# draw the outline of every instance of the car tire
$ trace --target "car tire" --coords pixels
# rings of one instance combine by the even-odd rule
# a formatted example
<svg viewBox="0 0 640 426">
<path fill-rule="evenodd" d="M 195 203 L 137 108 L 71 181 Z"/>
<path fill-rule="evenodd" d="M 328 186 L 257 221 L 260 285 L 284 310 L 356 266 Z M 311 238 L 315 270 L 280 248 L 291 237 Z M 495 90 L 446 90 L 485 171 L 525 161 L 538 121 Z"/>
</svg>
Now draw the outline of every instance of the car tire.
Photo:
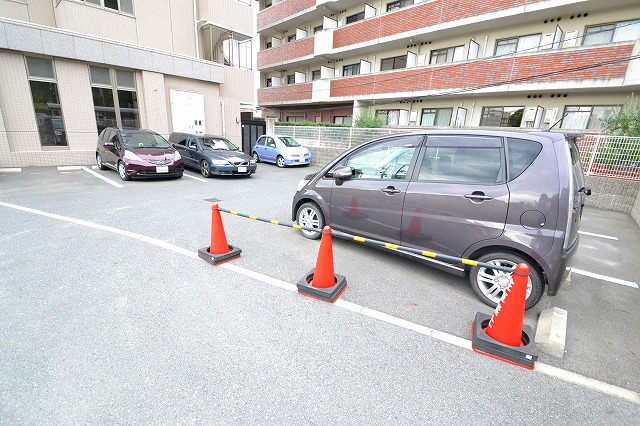
<svg viewBox="0 0 640 426">
<path fill-rule="evenodd" d="M 284 158 L 280 155 L 279 155 L 276 160 L 276 163 L 278 167 L 283 168 L 286 166 Z"/>
<path fill-rule="evenodd" d="M 96 162 L 99 170 L 106 170 L 107 168 L 104 164 L 100 154 L 97 153 L 96 156 Z"/>
<path fill-rule="evenodd" d="M 120 161 L 118 164 L 118 172 L 120 176 L 123 181 L 127 181 L 131 180 L 131 178 L 126 172 L 126 168 L 124 162 Z"/>
<path fill-rule="evenodd" d="M 480 266 L 474 266 L 470 271 L 470 280 L 472 288 L 481 301 L 491 307 L 496 307 L 503 295 L 507 285 L 510 281 L 507 277 L 509 273 L 504 272 Z M 508 267 L 514 267 L 520 263 L 525 263 L 529 265 L 530 269 L 529 279 L 527 287 L 525 310 L 529 309 L 536 305 L 542 297 L 544 290 L 544 283 L 543 278 L 539 270 L 523 257 L 509 252 L 494 252 L 483 255 L 477 261 L 479 262 L 493 264 Z"/>
<path fill-rule="evenodd" d="M 257 162 L 255 163 L 259 163 L 260 161 L 259 154 L 258 156 L 257 152 L 253 152 L 252 155 L 253 159 Z"/>
<path fill-rule="evenodd" d="M 301 229 L 301 232 L 304 237 L 310 239 L 318 239 L 322 234 L 321 230 L 324 228 L 325 222 L 323 214 L 318 205 L 312 202 L 307 202 L 300 206 L 297 211 L 296 216 L 297 223 L 302 226 L 309 228 L 315 228 L 319 230 L 317 232 Z"/>
<path fill-rule="evenodd" d="M 200 171 L 203 177 L 208 178 L 211 176 L 211 170 L 210 165 L 207 160 L 205 160 L 203 159 L 200 163 Z"/>
</svg>

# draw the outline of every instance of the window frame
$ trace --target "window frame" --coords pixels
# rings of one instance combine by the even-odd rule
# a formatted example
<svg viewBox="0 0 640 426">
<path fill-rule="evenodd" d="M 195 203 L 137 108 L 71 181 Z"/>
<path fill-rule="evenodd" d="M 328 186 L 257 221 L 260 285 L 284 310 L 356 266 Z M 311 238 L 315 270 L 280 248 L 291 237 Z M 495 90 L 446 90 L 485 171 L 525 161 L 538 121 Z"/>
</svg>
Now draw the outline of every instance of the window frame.
<svg viewBox="0 0 640 426">
<path fill-rule="evenodd" d="M 346 17 L 345 20 L 345 25 L 351 24 L 365 19 L 365 12 L 363 11 Z"/>
<path fill-rule="evenodd" d="M 533 33 L 529 34 L 513 37 L 498 39 L 496 40 L 494 52 L 494 56 L 503 56 L 517 53 L 526 52 L 536 52 L 540 50 L 540 43 L 542 39 L 542 33 Z M 537 46 L 535 49 L 531 48 L 523 49 L 521 47 L 522 39 L 538 36 Z M 512 42 L 509 44 L 514 44 L 514 49 L 507 52 L 498 53 L 499 48 L 501 42 Z M 515 40 L 515 44 L 511 43 Z"/>
<path fill-rule="evenodd" d="M 343 66 L 342 75 L 343 77 L 360 75 L 360 62 L 356 64 L 345 65 Z M 346 71 L 349 67 L 351 69 L 351 73 L 347 75 Z"/>
<path fill-rule="evenodd" d="M 118 13 L 123 14 L 129 16 L 135 16 L 135 9 L 134 0 L 115 0 L 117 3 L 117 9 L 105 5 L 105 0 L 96 0 L 92 1 L 88 0 L 77 0 L 87 5 L 93 7 L 100 8 L 114 13 Z M 131 5 L 131 12 L 123 10 L 122 5 L 122 1 L 130 1 Z"/>
<path fill-rule="evenodd" d="M 634 39 L 624 40 L 615 40 L 617 30 L 622 27 L 628 25 L 638 25 L 640 28 L 640 19 L 632 19 L 634 20 L 619 21 L 600 24 L 587 26 L 585 27 L 582 42 L 582 46 L 587 46 L 610 43 L 618 41 L 629 41 Z M 588 37 L 596 35 L 597 36 L 602 31 L 598 30 L 592 34 L 588 34 L 589 31 L 593 29 L 606 27 L 608 26 L 613 27 L 607 32 L 610 32 L 610 36 L 608 37 L 608 41 L 602 42 L 588 43 Z M 638 31 L 640 34 L 640 29 Z"/>
<path fill-rule="evenodd" d="M 402 55 L 386 58 L 382 58 L 380 64 L 380 71 L 389 71 L 401 69 L 406 69 L 407 59 L 407 54 L 403 55 Z M 385 68 L 385 61 L 392 61 L 391 64 L 392 68 L 386 69 Z M 397 66 L 397 61 L 403 59 L 404 61 L 404 66 L 401 67 Z"/>
<path fill-rule="evenodd" d="M 616 114 L 620 109 L 620 105 L 565 105 L 563 115 L 562 121 L 560 124 L 559 128 L 564 128 L 574 130 L 602 130 L 602 123 L 608 118 Z M 586 126 L 582 128 L 570 127 L 566 127 L 565 124 L 570 120 L 575 120 L 575 118 L 568 115 L 571 114 L 576 114 L 585 113 L 588 112 L 589 114 L 587 118 Z M 611 110 L 610 114 L 606 117 L 603 117 L 603 120 L 599 120 L 597 116 L 594 116 L 595 109 L 601 109 L 606 108 Z M 567 111 L 572 108 L 577 108 L 577 111 Z M 585 108 L 589 108 L 589 111 L 579 111 Z"/>
<path fill-rule="evenodd" d="M 456 52 L 459 51 L 461 56 L 464 54 L 464 44 L 459 46 L 455 46 L 446 48 L 439 49 L 435 49 L 431 51 L 430 60 L 430 65 L 440 64 L 454 62 L 456 56 Z M 434 54 L 436 57 L 443 54 L 443 52 L 445 57 L 444 61 L 440 62 L 434 62 Z M 451 59 L 449 59 L 449 55 L 451 55 Z"/>
<path fill-rule="evenodd" d="M 96 106 L 93 97 L 93 89 L 95 88 L 111 90 L 112 94 L 113 105 L 116 122 L 115 127 L 121 129 L 125 128 L 123 125 L 123 112 L 133 112 L 135 119 L 135 128 L 141 128 L 140 109 L 138 98 L 138 93 L 136 73 L 134 70 L 119 68 L 109 67 L 98 65 L 88 65 L 89 77 L 90 86 L 92 90 L 92 103 L 94 107 L 94 117 L 98 108 L 105 108 L 102 106 Z M 91 68 L 100 69 L 107 69 L 110 82 L 109 84 L 92 81 Z M 134 93 L 136 108 L 125 108 L 120 105 L 121 100 L 119 91 L 129 92 Z M 119 84 L 117 76 L 118 72 L 122 72 L 131 73 L 133 80 L 133 88 Z M 100 134 L 100 130 L 98 120 L 96 115 L 96 125 Z"/>
<path fill-rule="evenodd" d="M 420 127 L 446 127 L 450 126 L 453 118 L 453 108 L 424 108 L 421 110 L 420 121 Z M 424 119 L 425 115 L 429 111 L 434 111 L 434 125 L 429 125 L 423 124 Z M 449 122 L 445 125 L 437 124 L 439 119 L 440 114 L 444 113 L 444 111 L 449 111 Z"/>
<path fill-rule="evenodd" d="M 481 115 L 479 125 L 481 127 L 489 127 L 512 128 L 520 128 L 522 121 L 522 116 L 518 126 L 508 126 L 509 120 L 514 113 L 520 110 L 524 110 L 525 106 L 484 106 L 481 111 Z M 488 114 L 489 110 L 496 110 L 501 108 L 502 112 L 502 116 L 499 125 L 487 124 L 483 122 L 489 117 Z M 504 118 L 505 108 L 513 110 L 508 117 Z M 506 119 L 507 125 L 503 125 Z"/>
</svg>

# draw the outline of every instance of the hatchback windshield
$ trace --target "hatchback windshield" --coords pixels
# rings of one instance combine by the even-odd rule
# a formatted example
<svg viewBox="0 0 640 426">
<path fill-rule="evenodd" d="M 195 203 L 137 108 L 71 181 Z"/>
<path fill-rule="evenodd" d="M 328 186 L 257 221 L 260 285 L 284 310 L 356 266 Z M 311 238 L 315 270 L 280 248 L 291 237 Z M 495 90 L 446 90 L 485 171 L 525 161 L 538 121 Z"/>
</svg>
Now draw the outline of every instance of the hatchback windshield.
<svg viewBox="0 0 640 426">
<path fill-rule="evenodd" d="M 284 144 L 285 146 L 290 147 L 297 147 L 302 146 L 292 137 L 280 137 L 280 139 Z"/>
<path fill-rule="evenodd" d="M 238 147 L 231 142 L 225 139 L 221 138 L 202 138 L 201 140 L 203 147 L 203 149 L 208 150 L 226 150 L 237 151 Z"/>
<path fill-rule="evenodd" d="M 125 148 L 135 149 L 154 148 L 167 149 L 171 148 L 169 143 L 160 135 L 148 133 L 134 133 L 122 132 L 121 134 Z"/>
</svg>

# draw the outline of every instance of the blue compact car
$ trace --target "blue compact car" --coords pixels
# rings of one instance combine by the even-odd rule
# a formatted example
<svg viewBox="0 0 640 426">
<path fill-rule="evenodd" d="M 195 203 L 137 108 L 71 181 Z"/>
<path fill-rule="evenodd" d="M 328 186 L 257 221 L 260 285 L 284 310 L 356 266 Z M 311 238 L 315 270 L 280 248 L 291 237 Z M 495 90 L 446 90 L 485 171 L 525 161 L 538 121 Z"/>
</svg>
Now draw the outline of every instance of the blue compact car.
<svg viewBox="0 0 640 426">
<path fill-rule="evenodd" d="M 262 135 L 257 140 L 252 150 L 252 156 L 256 162 L 267 162 L 274 163 L 279 167 L 299 165 L 309 165 L 312 161 L 312 156 L 308 149 L 297 142 L 293 137 L 280 135 Z"/>
</svg>

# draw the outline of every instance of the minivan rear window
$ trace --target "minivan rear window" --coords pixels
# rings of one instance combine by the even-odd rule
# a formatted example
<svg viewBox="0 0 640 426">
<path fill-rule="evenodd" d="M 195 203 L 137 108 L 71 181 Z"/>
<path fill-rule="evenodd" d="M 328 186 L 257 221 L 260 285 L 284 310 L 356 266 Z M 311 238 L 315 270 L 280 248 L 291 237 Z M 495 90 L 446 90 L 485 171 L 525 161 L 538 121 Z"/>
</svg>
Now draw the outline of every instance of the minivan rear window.
<svg viewBox="0 0 640 426">
<path fill-rule="evenodd" d="M 508 180 L 511 181 L 521 175 L 534 161 L 542 150 L 542 145 L 538 142 L 530 140 L 514 138 L 507 138 L 508 162 L 509 169 L 508 172 L 509 176 Z"/>
</svg>

